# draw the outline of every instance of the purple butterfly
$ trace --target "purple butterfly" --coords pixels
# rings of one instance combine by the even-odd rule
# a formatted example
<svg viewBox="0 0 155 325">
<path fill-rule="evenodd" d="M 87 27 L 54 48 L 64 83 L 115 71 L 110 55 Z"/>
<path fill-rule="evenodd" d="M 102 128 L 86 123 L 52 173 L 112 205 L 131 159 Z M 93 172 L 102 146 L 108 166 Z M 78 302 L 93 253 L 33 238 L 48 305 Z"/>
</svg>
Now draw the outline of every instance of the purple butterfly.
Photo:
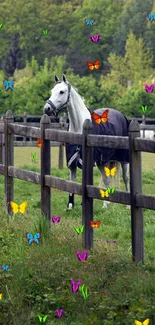
<svg viewBox="0 0 155 325">
<path fill-rule="evenodd" d="M 54 217 L 55 216 L 51 216 L 52 222 L 55 223 L 59 223 L 60 221 L 61 216 L 60 218 L 60 216 Z"/>
<path fill-rule="evenodd" d="M 94 42 L 99 42 L 99 37 L 102 35 L 98 34 L 95 36 L 94 37 L 91 33 L 89 36 L 91 41 Z"/>
<path fill-rule="evenodd" d="M 72 292 L 76 292 L 77 294 L 80 284 L 81 286 L 81 281 L 78 281 L 76 285 L 74 281 L 75 280 L 71 280 L 72 290 Z"/>
<path fill-rule="evenodd" d="M 83 254 L 82 252 L 81 254 L 78 250 L 76 253 L 79 260 L 79 261 L 83 261 L 81 260 L 86 261 L 87 260 L 88 254 L 88 250 L 84 250 Z"/>
<path fill-rule="evenodd" d="M 57 310 L 59 309 L 56 309 L 57 317 L 60 318 L 61 318 L 63 313 L 63 309 Z"/>
<path fill-rule="evenodd" d="M 151 84 L 149 87 L 147 84 L 144 84 L 146 92 L 148 93 L 152 93 L 154 89 L 155 84 Z"/>
</svg>

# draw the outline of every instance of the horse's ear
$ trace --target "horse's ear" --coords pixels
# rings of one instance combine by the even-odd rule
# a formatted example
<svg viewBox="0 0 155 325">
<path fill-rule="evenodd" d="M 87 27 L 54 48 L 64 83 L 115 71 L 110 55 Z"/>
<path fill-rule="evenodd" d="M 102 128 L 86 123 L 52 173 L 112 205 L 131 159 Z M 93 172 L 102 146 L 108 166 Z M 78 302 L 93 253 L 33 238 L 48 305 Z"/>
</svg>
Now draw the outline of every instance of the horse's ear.
<svg viewBox="0 0 155 325">
<path fill-rule="evenodd" d="M 59 79 L 55 74 L 55 82 L 58 82 L 59 80 Z"/>
<path fill-rule="evenodd" d="M 67 80 L 64 74 L 63 73 L 62 77 L 63 80 L 66 84 Z"/>
</svg>

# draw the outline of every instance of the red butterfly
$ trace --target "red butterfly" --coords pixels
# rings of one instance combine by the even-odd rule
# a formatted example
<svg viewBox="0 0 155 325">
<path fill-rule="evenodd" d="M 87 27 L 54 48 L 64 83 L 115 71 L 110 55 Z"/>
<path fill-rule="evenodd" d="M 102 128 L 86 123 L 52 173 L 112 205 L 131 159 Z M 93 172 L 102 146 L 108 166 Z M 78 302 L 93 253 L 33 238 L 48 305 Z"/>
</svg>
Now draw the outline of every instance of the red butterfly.
<svg viewBox="0 0 155 325">
<path fill-rule="evenodd" d="M 94 120 L 96 124 L 100 124 L 101 122 L 105 123 L 108 122 L 108 116 L 109 110 L 108 109 L 104 111 L 101 116 L 97 114 L 94 112 L 91 113 L 91 115 Z"/>
<path fill-rule="evenodd" d="M 37 139 L 37 147 L 40 148 L 42 147 L 42 139 Z"/>
<path fill-rule="evenodd" d="M 89 70 L 98 69 L 99 69 L 100 65 L 100 60 L 99 59 L 94 62 L 94 63 L 87 61 L 87 63 Z"/>
<path fill-rule="evenodd" d="M 99 228 L 100 226 L 100 221 L 94 222 L 95 221 L 90 221 L 90 226 L 93 228 Z"/>
</svg>

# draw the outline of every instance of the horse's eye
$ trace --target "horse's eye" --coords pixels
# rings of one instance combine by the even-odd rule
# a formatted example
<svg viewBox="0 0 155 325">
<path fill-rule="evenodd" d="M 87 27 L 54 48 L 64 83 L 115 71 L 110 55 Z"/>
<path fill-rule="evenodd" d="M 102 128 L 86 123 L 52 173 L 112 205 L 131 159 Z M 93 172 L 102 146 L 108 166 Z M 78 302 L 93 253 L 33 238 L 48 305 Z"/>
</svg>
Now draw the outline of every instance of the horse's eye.
<svg viewBox="0 0 155 325">
<path fill-rule="evenodd" d="M 60 94 L 63 94 L 65 92 L 61 91 L 60 90 Z"/>
</svg>

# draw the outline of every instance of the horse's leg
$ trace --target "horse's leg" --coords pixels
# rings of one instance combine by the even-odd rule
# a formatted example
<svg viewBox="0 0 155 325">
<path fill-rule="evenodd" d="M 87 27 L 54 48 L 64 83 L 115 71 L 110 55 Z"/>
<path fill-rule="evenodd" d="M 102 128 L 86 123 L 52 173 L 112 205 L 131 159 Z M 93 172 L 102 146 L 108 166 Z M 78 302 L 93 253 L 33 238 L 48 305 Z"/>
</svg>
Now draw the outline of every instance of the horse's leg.
<svg viewBox="0 0 155 325">
<path fill-rule="evenodd" d="M 102 178 L 103 188 L 105 185 L 106 189 L 109 185 L 110 183 L 110 177 L 107 177 L 105 173 L 104 168 L 105 166 L 109 168 L 109 163 L 105 164 L 98 165 L 98 167 L 100 171 Z M 108 201 L 103 201 L 103 207 L 106 207 L 107 208 L 110 202 Z"/>
<path fill-rule="evenodd" d="M 67 206 L 67 210 L 71 210 L 74 206 L 74 195 L 73 193 L 69 193 L 69 200 Z M 75 167 L 71 169 L 70 170 L 70 181 L 74 181 L 75 183 L 76 177 L 76 167 Z"/>
<path fill-rule="evenodd" d="M 121 163 L 122 169 L 122 175 L 125 186 L 127 192 L 129 192 L 129 164 L 127 163 Z"/>
</svg>

